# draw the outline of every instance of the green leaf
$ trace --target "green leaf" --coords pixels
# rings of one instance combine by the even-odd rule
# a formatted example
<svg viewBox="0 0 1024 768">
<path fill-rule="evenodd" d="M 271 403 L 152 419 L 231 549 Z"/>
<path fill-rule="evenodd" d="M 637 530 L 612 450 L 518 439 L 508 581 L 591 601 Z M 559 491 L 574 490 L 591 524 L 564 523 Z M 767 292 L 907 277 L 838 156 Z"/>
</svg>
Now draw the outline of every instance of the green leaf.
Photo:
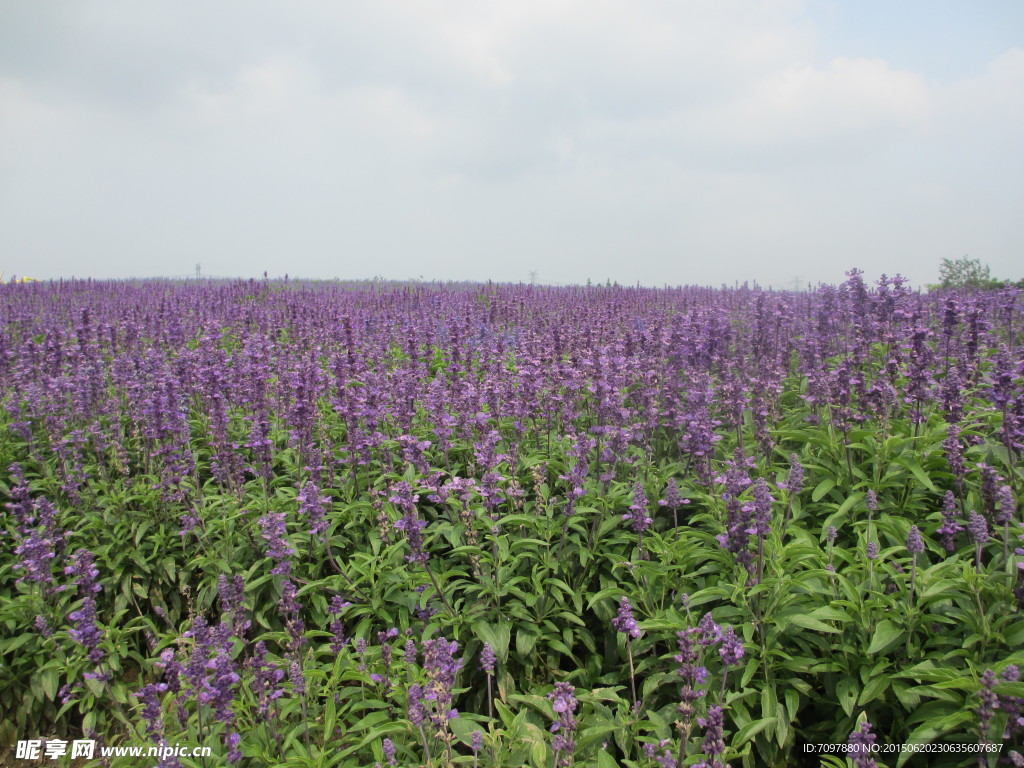
<svg viewBox="0 0 1024 768">
<path fill-rule="evenodd" d="M 540 631 L 535 625 L 519 624 L 516 635 L 516 650 L 520 657 L 529 657 L 533 650 L 540 636 Z"/>
<path fill-rule="evenodd" d="M 742 727 L 737 733 L 733 740 L 732 745 L 734 749 L 738 749 L 764 730 L 776 723 L 777 717 L 766 717 L 751 722 Z"/>
<path fill-rule="evenodd" d="M 850 494 L 838 508 L 835 514 L 837 515 L 841 515 L 847 512 L 855 506 L 865 495 L 865 493 L 859 491 Z"/>
<path fill-rule="evenodd" d="M 620 768 L 618 762 L 607 752 L 601 750 L 598 754 L 597 764 L 598 768 Z"/>
<path fill-rule="evenodd" d="M 892 622 L 888 620 L 883 620 L 877 625 L 870 644 L 866 652 L 869 654 L 884 653 L 897 645 L 902 640 L 904 632 Z"/>
<path fill-rule="evenodd" d="M 915 460 L 910 456 L 905 454 L 896 457 L 895 461 L 910 471 L 920 483 L 926 487 L 930 492 L 937 492 L 936 488 L 929 477 Z"/>
<path fill-rule="evenodd" d="M 582 729 L 577 736 L 577 748 L 581 750 L 593 743 L 604 739 L 604 737 L 614 732 L 619 728 L 618 724 L 610 721 L 606 721 L 590 727 Z"/>
<path fill-rule="evenodd" d="M 41 683 L 42 688 L 48 699 L 52 701 L 55 700 L 59 685 L 59 679 L 56 670 L 48 669 L 40 675 Z"/>
<path fill-rule="evenodd" d="M 843 710 L 847 716 L 851 716 L 857 702 L 858 696 L 858 686 L 856 680 L 852 678 L 845 678 L 840 680 L 836 687 L 836 695 Z"/>
<path fill-rule="evenodd" d="M 599 601 L 606 598 L 613 598 L 618 599 L 623 593 L 621 586 L 612 586 L 601 590 L 592 595 L 588 602 L 588 608 L 592 608 Z"/>
<path fill-rule="evenodd" d="M 1003 631 L 1003 637 L 1008 646 L 1015 647 L 1019 647 L 1024 644 L 1024 621 L 1018 621 Z"/>
<path fill-rule="evenodd" d="M 826 494 L 836 486 L 836 481 L 831 478 L 826 478 L 817 485 L 812 493 L 812 501 L 817 502 L 821 500 Z"/>
<path fill-rule="evenodd" d="M 844 630 L 832 626 L 810 616 L 806 614 L 796 614 L 786 618 L 788 622 L 793 625 L 807 629 L 827 633 L 841 634 Z"/>
<path fill-rule="evenodd" d="M 829 606 L 823 606 L 807 614 L 813 618 L 821 620 L 844 621 L 851 621 L 852 617 L 849 613 L 837 608 Z"/>
<path fill-rule="evenodd" d="M 481 641 L 490 645 L 492 649 L 502 663 L 507 663 L 511 634 L 511 622 L 503 619 L 496 623 L 479 622 L 473 626 L 474 632 Z"/>
<path fill-rule="evenodd" d="M 995 689 L 995 693 L 1005 696 L 1024 697 L 1024 682 L 1001 682 L 996 684 Z"/>
<path fill-rule="evenodd" d="M 887 676 L 878 676 L 870 679 L 865 685 L 857 701 L 857 706 L 863 706 L 884 693 L 888 688 L 892 679 Z"/>
</svg>

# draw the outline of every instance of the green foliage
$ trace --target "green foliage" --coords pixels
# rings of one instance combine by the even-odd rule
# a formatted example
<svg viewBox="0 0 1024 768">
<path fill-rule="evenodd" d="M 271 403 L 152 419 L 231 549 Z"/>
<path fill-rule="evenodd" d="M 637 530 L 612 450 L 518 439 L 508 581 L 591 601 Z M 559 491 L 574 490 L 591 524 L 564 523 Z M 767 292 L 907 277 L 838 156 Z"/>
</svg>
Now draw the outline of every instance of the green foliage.
<svg viewBox="0 0 1024 768">
<path fill-rule="evenodd" d="M 991 275 L 990 267 L 977 258 L 971 258 L 966 255 L 956 259 L 944 258 L 941 262 L 939 272 L 940 283 L 934 287 L 944 289 L 971 290 L 993 290 L 1009 287 L 1024 288 L 1024 279 L 1015 281 L 995 279 Z"/>
<path fill-rule="evenodd" d="M 0 553 L 0 736 L 8 743 L 41 735 L 78 736 L 96 730 L 106 743 L 149 744 L 139 689 L 162 679 L 161 652 L 190 656 L 196 620 L 235 622 L 218 601 L 218 576 L 242 575 L 247 629 L 232 638 L 230 652 L 242 672 L 234 708 L 245 765 L 359 768 L 383 761 L 383 739 L 394 742 L 399 765 L 552 766 L 552 685 L 569 682 L 579 698 L 574 766 L 655 768 L 644 746 L 698 763 L 706 734 L 698 723 L 713 705 L 725 708 L 725 759 L 735 766 L 846 765 L 845 758 L 805 751 L 805 745 L 843 745 L 866 718 L 883 744 L 908 747 L 876 755 L 879 765 L 936 765 L 924 748 L 976 744 L 982 673 L 1024 665 L 1024 624 L 1012 583 L 1019 561 L 1007 544 L 1022 532 L 1016 519 L 984 546 L 979 564 L 973 543 L 962 533 L 949 553 L 938 543 L 944 494 L 955 491 L 961 512 L 983 507 L 982 462 L 1020 489 L 1024 470 L 999 439 L 1005 416 L 972 390 L 965 399 L 967 474 L 959 485 L 943 449 L 950 425 L 937 403 L 927 402 L 917 422 L 896 404 L 875 421 L 838 426 L 830 406 L 805 400 L 808 382 L 793 368 L 782 384 L 782 411 L 763 434 L 750 413 L 715 412 L 726 428 L 709 459 L 710 478 L 725 474 L 738 449 L 759 459 L 753 473 L 767 479 L 774 501 L 758 577 L 718 543 L 728 516 L 720 482 L 701 480 L 671 434 L 652 435 L 648 451 L 632 445 L 625 461 L 602 466 L 599 445 L 572 515 L 566 515 L 574 447 L 549 424 L 522 425 L 490 413 L 488 422 L 500 436 L 500 497 L 485 495 L 472 439 L 430 454 L 428 472 L 403 459 L 398 434 L 428 441 L 435 427 L 419 407 L 404 429 L 381 422 L 381 439 L 361 465 L 339 463 L 326 488 L 328 531 L 312 537 L 296 496 L 309 473 L 282 417 L 269 426 L 273 460 L 269 480 L 249 473 L 239 487 L 222 487 L 213 477 L 210 429 L 198 403 L 190 413 L 188 441 L 199 469 L 186 481 L 196 509 L 163 496 L 152 443 L 126 424 L 125 457 L 83 446 L 80 456 L 89 478 L 73 500 L 61 478 L 62 455 L 16 437 L 5 409 L 0 465 L 22 464 L 33 498 L 54 501 L 67 537 L 51 572 L 57 589 L 20 580 L 13 546 Z M 410 714 L 410 686 L 429 684 L 422 657 L 406 658 L 403 644 L 441 637 L 458 642 L 457 719 L 419 729 Z M 708 677 L 691 719 L 680 714 L 679 636 L 706 616 L 737 631 L 745 652 L 738 665 L 727 666 L 716 646 L 701 653 Z M 70 635 L 68 618 L 84 602 L 61 568 L 78 547 L 94 553 L 103 589 L 96 597 L 104 657 L 97 668 Z M 307 643 L 298 651 L 279 606 L 285 578 L 273 573 L 258 519 L 267 512 L 285 512 Z M 213 721 L 210 703 L 162 691 L 161 725 L 169 743 L 210 746 L 221 765 L 226 727 Z M 307 690 L 290 680 L 266 717 L 249 668 L 254 643 L 266 643 L 269 663 L 285 670 L 297 658 Z M 417 494 L 428 563 L 411 561 L 408 536 L 395 526 L 404 514 L 390 494 L 403 481 Z M 326 402 L 317 402 L 319 435 L 326 445 L 343 445 L 350 424 Z M 900 392 L 908 385 L 877 349 L 858 374 Z M 639 481 L 648 495 L 653 525 L 640 536 L 625 523 Z M 633 604 L 642 636 L 629 641 L 610 626 L 623 597 Z M 255 464 L 247 414 L 234 409 L 228 437 Z M 330 601 L 339 596 L 353 603 L 342 614 L 348 642 L 332 650 Z M 393 345 L 377 363 L 385 377 L 419 352 Z M 671 477 L 689 502 L 676 511 L 656 505 Z M 481 481 L 468 492 L 438 496 L 439 482 L 455 478 Z M 430 348 L 421 363 L 434 375 L 448 376 L 444 351 Z M 785 485 L 792 453 L 807 471 L 802 492 Z M 912 524 L 923 532 L 926 549 L 915 559 L 905 545 Z M 498 658 L 492 681 L 478 666 L 485 642 Z M 997 695 L 1024 696 L 1020 682 L 1002 681 Z M 194 511 L 202 523 L 182 536 L 180 517 Z M 947 752 L 950 766 L 977 762 L 969 752 Z M 28 424 L 36 444 L 45 445 L 47 424 Z M 225 332 L 217 343 L 225 353 L 239 350 L 234 336 Z M 996 741 L 1008 722 L 1001 709 L 990 724 Z M 38 615 L 56 632 L 46 637 L 33 627 Z M 4 517 L 8 543 L 18 536 L 11 514 Z M 475 731 L 483 732 L 484 753 L 471 752 Z M 0 486 L 3 504 L 13 499 L 9 481 Z M 639 394 L 636 385 L 622 387 L 624 401 Z M 138 758 L 119 758 L 113 766 L 135 766 Z M 878 558 L 867 557 L 867 544 L 878 544 Z"/>
</svg>

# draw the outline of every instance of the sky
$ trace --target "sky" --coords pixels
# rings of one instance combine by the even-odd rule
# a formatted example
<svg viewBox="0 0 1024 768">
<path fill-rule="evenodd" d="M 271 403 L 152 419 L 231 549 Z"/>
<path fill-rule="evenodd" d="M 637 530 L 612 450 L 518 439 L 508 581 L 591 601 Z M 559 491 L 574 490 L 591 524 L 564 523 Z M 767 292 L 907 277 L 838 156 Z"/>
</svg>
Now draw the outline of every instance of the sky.
<svg viewBox="0 0 1024 768">
<path fill-rule="evenodd" d="M 935 281 L 942 258 L 977 257 L 999 277 L 1024 278 L 1024 3 L 1016 0 L 485 0 L 274 1 L 264 0 L 0 0 L 0 271 L 36 278 L 181 276 L 272 277 L 513 282 L 731 285 L 746 281 L 779 287 L 841 281 L 851 267 L 871 278 L 900 272 L 918 286 Z"/>
</svg>

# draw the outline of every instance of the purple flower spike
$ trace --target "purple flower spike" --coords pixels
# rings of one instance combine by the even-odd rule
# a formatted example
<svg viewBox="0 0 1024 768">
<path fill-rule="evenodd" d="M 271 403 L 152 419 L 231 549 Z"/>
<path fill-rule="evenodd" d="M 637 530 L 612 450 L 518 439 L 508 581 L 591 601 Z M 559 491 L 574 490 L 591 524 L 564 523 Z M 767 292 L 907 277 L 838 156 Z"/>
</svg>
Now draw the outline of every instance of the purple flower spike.
<svg viewBox="0 0 1024 768">
<path fill-rule="evenodd" d="M 618 631 L 627 634 L 629 639 L 638 639 L 642 634 L 633 615 L 633 610 L 628 598 L 624 597 L 621 600 L 617 616 L 612 621 L 613 627 Z"/>
<path fill-rule="evenodd" d="M 993 520 L 996 524 L 1003 525 L 1012 522 L 1015 515 L 1017 506 L 1012 488 L 1008 485 L 1004 485 L 999 487 L 995 494 L 998 503 L 999 511 L 994 515 Z"/>
<path fill-rule="evenodd" d="M 708 766 L 722 766 L 722 762 L 716 759 L 725 751 L 724 734 L 724 713 L 722 707 L 717 705 L 709 708 L 707 718 L 698 718 L 699 725 L 705 729 L 705 737 L 702 743 L 702 750 L 712 761 Z"/>
<path fill-rule="evenodd" d="M 96 582 L 99 572 L 95 565 L 92 553 L 84 549 L 79 549 L 72 556 L 71 565 L 65 569 L 65 574 L 74 576 L 73 580 L 82 596 L 82 605 L 78 610 L 70 613 L 68 618 L 76 625 L 68 632 L 72 639 L 87 649 L 89 661 L 99 663 L 105 655 L 99 647 L 103 634 L 96 624 L 97 615 L 95 595 L 103 588 Z"/>
<path fill-rule="evenodd" d="M 570 766 L 572 762 L 572 755 L 576 747 L 574 736 L 577 724 L 574 714 L 578 705 L 575 695 L 575 689 L 570 683 L 560 682 L 555 684 L 554 690 L 546 697 L 551 701 L 556 720 L 549 729 L 555 735 L 552 740 L 552 747 L 558 757 L 556 764 L 562 766 Z"/>
<path fill-rule="evenodd" d="M 989 531 L 987 523 L 984 517 L 977 512 L 972 510 L 969 515 L 967 528 L 971 535 L 977 545 L 985 544 L 989 538 Z"/>
<path fill-rule="evenodd" d="M 738 665 L 739 661 L 744 655 L 743 644 L 736 635 L 732 627 L 726 627 L 722 636 L 722 646 L 719 650 L 719 653 L 725 666 L 729 667 Z"/>
<path fill-rule="evenodd" d="M 396 748 L 393 742 L 390 738 L 384 738 L 382 741 L 382 752 L 389 766 L 397 766 L 398 762 L 396 758 Z"/>
<path fill-rule="evenodd" d="M 258 520 L 260 526 L 262 538 L 268 543 L 267 554 L 276 564 L 270 573 L 277 575 L 286 575 L 290 573 L 292 566 L 289 558 L 296 553 L 286 539 L 286 514 L 269 512 Z"/>
<path fill-rule="evenodd" d="M 946 491 L 944 498 L 942 514 L 943 525 L 938 529 L 943 547 L 949 552 L 954 551 L 956 547 L 955 540 L 956 534 L 964 530 L 963 526 L 958 521 L 956 500 L 953 491 Z"/>
<path fill-rule="evenodd" d="M 721 627 L 713 620 L 711 613 L 706 613 L 699 622 L 698 629 L 699 634 L 698 643 L 703 647 L 708 647 L 722 640 L 723 636 Z"/>
<path fill-rule="evenodd" d="M 872 726 L 865 720 L 858 731 L 851 732 L 848 743 L 848 755 L 853 758 L 854 765 L 858 768 L 877 768 L 877 764 L 871 757 L 877 737 L 872 731 Z"/>
<path fill-rule="evenodd" d="M 489 675 L 495 673 L 496 657 L 494 651 L 489 643 L 485 643 L 480 658 L 480 663 L 481 669 Z"/>
<path fill-rule="evenodd" d="M 791 495 L 797 495 L 802 491 L 804 479 L 804 468 L 796 453 L 791 453 L 789 458 L 791 467 L 788 480 L 785 485 Z"/>
<path fill-rule="evenodd" d="M 762 478 L 756 482 L 753 493 L 754 499 L 753 507 L 754 517 L 754 526 L 749 530 L 753 535 L 764 536 L 771 532 L 772 506 L 774 501 L 766 481 Z"/>
<path fill-rule="evenodd" d="M 907 549 L 913 556 L 921 553 L 925 550 L 925 545 L 920 531 L 917 525 L 912 525 L 909 531 L 907 541 Z"/>
<path fill-rule="evenodd" d="M 630 521 L 630 526 L 634 532 L 641 533 L 647 530 L 654 521 L 648 514 L 648 499 L 641 483 L 637 482 L 634 486 L 633 498 L 633 502 L 630 507 L 630 513 L 621 516 L 624 521 Z"/>
<path fill-rule="evenodd" d="M 868 510 L 871 512 L 877 511 L 878 505 L 877 493 L 873 490 L 867 490 L 865 498 L 865 504 Z"/>
<path fill-rule="evenodd" d="M 423 668 L 426 673 L 428 682 L 423 695 L 424 700 L 437 702 L 437 712 L 433 719 L 436 725 L 445 726 L 447 721 L 457 715 L 456 711 L 450 709 L 456 675 L 462 663 L 454 657 L 458 649 L 458 643 L 439 636 L 439 638 L 423 641 Z"/>
</svg>

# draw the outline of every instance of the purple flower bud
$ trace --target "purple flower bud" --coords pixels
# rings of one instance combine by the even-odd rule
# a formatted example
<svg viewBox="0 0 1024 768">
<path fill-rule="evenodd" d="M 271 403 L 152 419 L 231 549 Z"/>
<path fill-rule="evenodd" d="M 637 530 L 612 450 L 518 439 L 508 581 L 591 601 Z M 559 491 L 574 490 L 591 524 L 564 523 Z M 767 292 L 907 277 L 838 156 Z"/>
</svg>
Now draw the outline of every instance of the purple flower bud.
<svg viewBox="0 0 1024 768">
<path fill-rule="evenodd" d="M 34 619 L 33 623 L 40 635 L 44 637 L 53 637 L 54 631 L 47 621 L 45 617 L 41 615 L 37 615 Z"/>
<path fill-rule="evenodd" d="M 1011 523 L 1016 513 L 1016 503 L 1012 489 L 1009 485 L 1004 485 L 999 487 L 996 493 L 999 509 L 993 518 L 993 520 L 996 524 L 1003 525 Z"/>
<path fill-rule="evenodd" d="M 955 497 L 952 491 L 945 492 L 942 514 L 943 524 L 937 531 L 941 536 L 942 545 L 949 552 L 954 551 L 956 547 L 955 540 L 956 534 L 964 529 L 960 524 L 958 520 L 957 510 Z"/>
<path fill-rule="evenodd" d="M 796 453 L 791 453 L 789 458 L 791 467 L 789 478 L 786 484 L 786 487 L 790 494 L 795 496 L 802 491 L 804 478 L 804 468 Z"/>
<path fill-rule="evenodd" d="M 920 531 L 917 525 L 912 525 L 909 531 L 907 541 L 907 549 L 913 556 L 921 553 L 925 550 L 925 545 Z"/>
<path fill-rule="evenodd" d="M 482 650 L 480 660 L 481 669 L 489 675 L 495 673 L 496 657 L 494 651 L 489 643 L 485 643 Z"/>
<path fill-rule="evenodd" d="M 967 528 L 977 545 L 985 544 L 989 538 L 988 524 L 984 517 L 972 509 L 969 514 L 969 518 L 967 524 Z"/>
<path fill-rule="evenodd" d="M 396 754 L 396 748 L 393 742 L 390 738 L 384 738 L 382 741 L 382 752 L 389 766 L 397 766 L 398 764 L 395 756 Z"/>
</svg>

